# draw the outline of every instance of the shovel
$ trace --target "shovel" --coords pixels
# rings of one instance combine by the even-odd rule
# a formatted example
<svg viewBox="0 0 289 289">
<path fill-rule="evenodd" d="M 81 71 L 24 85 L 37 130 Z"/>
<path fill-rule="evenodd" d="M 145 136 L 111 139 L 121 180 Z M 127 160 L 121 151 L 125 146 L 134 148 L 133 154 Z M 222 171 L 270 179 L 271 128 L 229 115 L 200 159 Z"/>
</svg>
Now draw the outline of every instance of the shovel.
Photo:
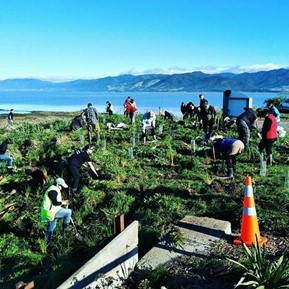
<svg viewBox="0 0 289 289">
<path fill-rule="evenodd" d="M 75 231 L 75 236 L 77 240 L 81 241 L 82 239 L 82 238 L 76 227 L 76 226 L 72 218 L 72 216 L 70 219 L 72 224 Z M 68 208 L 68 205 L 66 205 L 66 208 Z"/>
<path fill-rule="evenodd" d="M 78 241 L 81 241 L 82 239 L 82 238 L 76 227 L 76 226 L 72 218 L 71 217 L 71 222 L 75 231 L 75 236 Z"/>
</svg>

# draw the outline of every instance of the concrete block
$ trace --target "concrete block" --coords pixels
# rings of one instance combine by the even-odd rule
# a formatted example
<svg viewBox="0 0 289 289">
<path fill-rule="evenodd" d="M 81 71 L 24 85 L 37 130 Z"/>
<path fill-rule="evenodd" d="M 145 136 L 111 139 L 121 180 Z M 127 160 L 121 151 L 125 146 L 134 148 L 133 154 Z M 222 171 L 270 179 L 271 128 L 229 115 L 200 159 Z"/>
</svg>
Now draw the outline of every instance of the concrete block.
<svg viewBox="0 0 289 289">
<path fill-rule="evenodd" d="M 208 254 L 212 246 L 226 234 L 231 234 L 231 224 L 226 221 L 218 220 L 211 218 L 203 217 L 187 216 L 180 221 L 176 227 L 183 235 L 185 239 L 185 244 L 180 248 L 175 246 L 171 241 L 169 236 L 166 236 L 153 248 L 138 262 L 136 267 L 140 271 L 147 272 L 153 270 L 158 266 L 164 264 L 172 259 L 182 255 L 204 256 Z"/>
<path fill-rule="evenodd" d="M 130 272 L 134 270 L 135 265 L 138 260 L 138 222 L 135 221 L 118 235 L 104 248 L 85 264 L 61 285 L 56 289 L 66 289 L 71 288 L 75 289 L 90 288 L 95 288 L 108 282 L 112 285 L 99 288 L 112 288 L 121 282 L 121 277 L 126 279 Z"/>
</svg>

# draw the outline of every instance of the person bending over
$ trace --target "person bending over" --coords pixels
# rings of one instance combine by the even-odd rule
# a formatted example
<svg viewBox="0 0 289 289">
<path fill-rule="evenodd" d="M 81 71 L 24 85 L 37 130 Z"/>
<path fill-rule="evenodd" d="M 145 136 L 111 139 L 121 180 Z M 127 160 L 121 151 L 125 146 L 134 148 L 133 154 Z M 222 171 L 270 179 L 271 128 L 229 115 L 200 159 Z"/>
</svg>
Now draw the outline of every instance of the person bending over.
<svg viewBox="0 0 289 289">
<path fill-rule="evenodd" d="M 94 167 L 91 160 L 90 156 L 92 153 L 93 149 L 90 145 L 86 145 L 83 150 L 78 150 L 72 155 L 67 159 L 68 168 L 71 176 L 71 181 L 69 191 L 70 194 L 74 194 L 77 191 L 80 179 L 80 173 L 79 171 L 82 165 L 87 162 L 90 168 L 95 175 L 98 176 L 97 170 Z"/>
<path fill-rule="evenodd" d="M 143 141 L 146 142 L 147 136 L 147 132 L 150 131 L 152 136 L 153 136 L 153 139 L 156 140 L 155 126 L 156 124 L 156 116 L 154 112 L 152 111 L 147 111 L 143 116 L 142 121 L 142 125 Z"/>
<path fill-rule="evenodd" d="M 242 141 L 235 139 L 230 139 L 224 138 L 221 136 L 217 136 L 219 137 L 213 137 L 214 139 L 214 144 L 216 151 L 220 153 L 221 154 L 223 159 L 226 163 L 227 169 L 227 177 L 233 178 L 233 176 L 236 171 L 236 157 L 244 151 L 244 145 Z"/>
</svg>

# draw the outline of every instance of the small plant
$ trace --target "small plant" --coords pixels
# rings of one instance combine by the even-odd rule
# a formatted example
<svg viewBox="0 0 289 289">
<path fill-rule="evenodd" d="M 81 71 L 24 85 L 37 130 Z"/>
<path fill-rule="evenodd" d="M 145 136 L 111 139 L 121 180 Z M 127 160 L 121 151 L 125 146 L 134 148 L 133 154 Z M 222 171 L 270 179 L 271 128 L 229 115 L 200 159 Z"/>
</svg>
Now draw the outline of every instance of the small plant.
<svg viewBox="0 0 289 289">
<path fill-rule="evenodd" d="M 152 271 L 148 274 L 149 286 L 145 288 L 153 288 L 151 289 L 159 288 L 162 286 L 165 280 L 165 279 L 169 274 L 169 273 L 164 267 L 160 266 L 158 266 Z"/>
<path fill-rule="evenodd" d="M 241 267 L 244 271 L 243 275 L 235 287 L 243 286 L 247 286 L 247 288 L 272 289 L 283 288 L 289 288 L 289 259 L 283 255 L 275 260 L 268 260 L 266 259 L 264 250 L 259 245 L 256 237 L 256 244 L 253 245 L 251 250 L 246 244 L 242 244 L 244 249 L 246 258 L 246 262 L 238 262 L 229 258 L 228 260 L 236 264 Z"/>
<path fill-rule="evenodd" d="M 186 241 L 186 239 L 184 235 L 180 230 L 180 229 L 176 227 L 172 227 L 174 228 L 169 232 L 169 236 L 172 241 L 173 244 L 177 247 L 179 247 L 183 249 Z"/>
</svg>

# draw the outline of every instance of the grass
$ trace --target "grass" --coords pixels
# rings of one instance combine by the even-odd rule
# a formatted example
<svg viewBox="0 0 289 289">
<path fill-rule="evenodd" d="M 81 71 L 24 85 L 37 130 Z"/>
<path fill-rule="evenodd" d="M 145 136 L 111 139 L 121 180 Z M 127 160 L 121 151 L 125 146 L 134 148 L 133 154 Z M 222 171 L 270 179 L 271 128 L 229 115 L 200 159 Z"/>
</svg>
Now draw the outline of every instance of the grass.
<svg viewBox="0 0 289 289">
<path fill-rule="evenodd" d="M 46 187 L 50 185 L 56 176 L 61 175 L 66 179 L 67 175 L 63 161 L 77 149 L 83 147 L 87 142 L 87 132 L 84 128 L 73 132 L 69 130 L 70 122 L 76 113 L 54 113 L 50 114 L 16 116 L 13 127 L 8 130 L 0 129 L 0 142 L 10 136 L 14 141 L 10 149 L 15 162 L 16 174 L 10 175 L 1 167 L 0 186 L 0 286 L 4 288 L 12 288 L 17 281 L 34 279 L 37 288 L 54 289 L 113 238 L 112 228 L 114 215 L 124 214 L 126 226 L 134 220 L 140 221 L 139 248 L 141 256 L 159 240 L 177 222 L 188 214 L 211 217 L 230 221 L 234 232 L 239 231 L 244 187 L 244 179 L 247 174 L 252 175 L 254 195 L 259 219 L 260 230 L 278 236 L 288 237 L 287 221 L 289 216 L 289 205 L 288 174 L 289 158 L 288 160 L 289 136 L 279 140 L 274 147 L 274 165 L 267 168 L 267 176 L 259 176 L 259 156 L 257 146 L 259 141 L 253 131 L 250 149 L 239 157 L 237 165 L 238 171 L 232 180 L 221 179 L 222 172 L 222 161 L 218 157 L 215 163 L 212 158 L 212 147 L 201 144 L 201 129 L 193 128 L 189 122 L 181 123 L 167 121 L 158 115 L 157 124 L 163 125 L 163 131 L 156 142 L 140 143 L 138 137 L 141 133 L 140 121 L 141 115 L 137 116 L 136 125 L 130 125 L 128 130 L 107 130 L 103 119 L 116 123 L 123 122 L 129 124 L 128 120 L 124 115 L 101 116 L 101 140 L 93 154 L 93 164 L 101 169 L 101 176 L 97 179 L 92 177 L 88 168 L 83 167 L 80 188 L 71 207 L 73 211 L 73 218 L 83 238 L 80 243 L 74 235 L 62 236 L 60 223 L 56 228 L 53 243 L 47 247 L 43 240 L 46 225 L 38 221 L 43 192 L 39 191 L 34 192 L 27 188 L 23 191 L 19 191 L 19 184 L 26 179 L 25 170 L 34 165 L 46 170 L 49 177 Z M 220 126 L 217 132 L 226 136 L 237 137 L 236 129 L 226 130 Z M 156 277 L 152 275 L 147 288 L 159 282 Z M 155 276 L 166 277 L 166 272 L 161 267 Z M 181 244 L 181 236 L 175 233 L 174 238 Z M 195 141 L 195 153 L 191 148 L 191 139 Z M 47 284 L 48 279 L 54 278 L 54 284 Z"/>
</svg>

